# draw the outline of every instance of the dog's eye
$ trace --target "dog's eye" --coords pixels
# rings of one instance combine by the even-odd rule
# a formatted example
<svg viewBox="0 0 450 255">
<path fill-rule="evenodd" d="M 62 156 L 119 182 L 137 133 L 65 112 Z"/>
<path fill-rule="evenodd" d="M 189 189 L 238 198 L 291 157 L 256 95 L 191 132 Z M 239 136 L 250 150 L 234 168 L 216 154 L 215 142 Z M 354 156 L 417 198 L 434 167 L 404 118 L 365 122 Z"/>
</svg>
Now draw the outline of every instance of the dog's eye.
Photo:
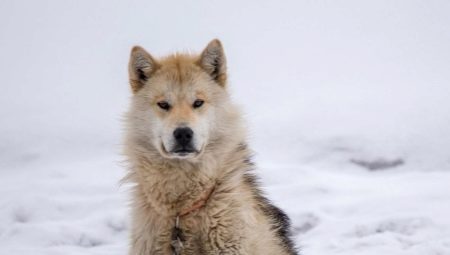
<svg viewBox="0 0 450 255">
<path fill-rule="evenodd" d="M 156 104 L 162 109 L 166 111 L 168 111 L 171 107 L 169 103 L 165 101 L 161 101 Z"/>
<path fill-rule="evenodd" d="M 204 103 L 204 101 L 199 99 L 198 99 L 196 100 L 195 100 L 193 104 L 193 108 L 197 108 L 201 107 Z"/>
</svg>

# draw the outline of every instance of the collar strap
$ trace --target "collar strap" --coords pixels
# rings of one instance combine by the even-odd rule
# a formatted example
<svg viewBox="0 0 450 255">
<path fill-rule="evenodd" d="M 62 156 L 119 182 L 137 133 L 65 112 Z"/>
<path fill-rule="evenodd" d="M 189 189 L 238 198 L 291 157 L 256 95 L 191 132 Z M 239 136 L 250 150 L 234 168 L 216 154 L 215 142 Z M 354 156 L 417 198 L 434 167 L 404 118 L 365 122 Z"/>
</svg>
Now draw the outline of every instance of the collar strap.
<svg viewBox="0 0 450 255">
<path fill-rule="evenodd" d="M 185 216 L 196 210 L 200 209 L 205 206 L 208 200 L 213 192 L 215 188 L 215 185 L 209 189 L 204 193 L 202 195 L 199 200 L 196 201 L 191 207 L 183 209 L 178 213 L 177 217 L 180 217 Z"/>
</svg>

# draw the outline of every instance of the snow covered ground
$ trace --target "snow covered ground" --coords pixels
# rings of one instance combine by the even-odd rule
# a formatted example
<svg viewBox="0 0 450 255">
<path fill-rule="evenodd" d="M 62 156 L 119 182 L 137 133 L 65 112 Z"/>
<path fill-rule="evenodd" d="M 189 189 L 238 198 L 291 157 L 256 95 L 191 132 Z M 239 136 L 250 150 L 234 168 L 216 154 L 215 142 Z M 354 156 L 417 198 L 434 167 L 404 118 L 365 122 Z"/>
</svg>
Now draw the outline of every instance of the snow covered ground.
<svg viewBox="0 0 450 255">
<path fill-rule="evenodd" d="M 126 67 L 131 46 L 138 43 L 157 56 L 183 49 L 201 50 L 211 38 L 218 37 L 223 41 L 229 61 L 230 85 L 235 101 L 241 105 L 248 121 L 250 140 L 267 195 L 291 215 L 297 244 L 305 255 L 345 254 L 434 255 L 450 255 L 450 46 L 450 2 L 446 1 L 272 1 L 199 1 L 195 4 L 182 1 L 116 1 L 75 2 L 65 1 L 8 1 L 0 1 L 0 254 L 126 254 L 128 236 L 127 187 L 118 184 L 125 171 L 120 154 L 121 132 L 121 116 L 127 107 L 129 95 Z"/>
</svg>

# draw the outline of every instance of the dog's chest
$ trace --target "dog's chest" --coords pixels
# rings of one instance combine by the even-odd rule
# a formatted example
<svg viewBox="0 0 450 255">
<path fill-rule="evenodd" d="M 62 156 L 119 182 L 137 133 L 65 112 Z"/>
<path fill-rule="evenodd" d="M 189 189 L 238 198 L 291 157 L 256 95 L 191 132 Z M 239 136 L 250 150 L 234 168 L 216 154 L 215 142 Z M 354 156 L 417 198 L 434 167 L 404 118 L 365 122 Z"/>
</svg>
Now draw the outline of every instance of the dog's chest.
<svg viewBox="0 0 450 255">
<path fill-rule="evenodd" d="M 170 245 L 172 250 L 172 254 L 175 255 L 203 254 L 208 249 L 207 245 L 208 239 L 207 233 L 209 232 L 210 225 L 206 222 L 210 221 L 203 215 L 186 216 L 182 217 L 176 217 L 174 226 L 171 230 L 171 236 Z"/>
</svg>

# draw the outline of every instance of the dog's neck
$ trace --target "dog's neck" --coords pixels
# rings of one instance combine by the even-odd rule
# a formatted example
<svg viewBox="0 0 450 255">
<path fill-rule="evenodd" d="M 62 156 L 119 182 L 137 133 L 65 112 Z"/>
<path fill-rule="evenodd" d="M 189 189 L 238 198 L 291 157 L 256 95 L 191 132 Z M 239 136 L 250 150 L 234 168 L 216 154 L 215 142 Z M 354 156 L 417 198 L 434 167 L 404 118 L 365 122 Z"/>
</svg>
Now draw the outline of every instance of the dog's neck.
<svg viewBox="0 0 450 255">
<path fill-rule="evenodd" d="M 240 143 L 235 145 L 230 151 L 222 151 L 223 155 L 220 157 L 211 153 L 205 153 L 200 160 L 193 162 L 182 160 L 170 160 L 164 159 L 155 155 L 145 156 L 137 160 L 133 160 L 132 173 L 130 177 L 130 181 L 137 183 L 136 189 L 140 192 L 147 202 L 155 211 L 161 215 L 175 216 L 187 210 L 198 207 L 197 202 L 202 205 L 203 197 L 216 187 L 218 178 L 223 180 L 223 176 L 231 176 L 230 172 L 236 171 L 239 176 L 239 166 L 248 161 L 250 153 L 244 143 Z"/>
<path fill-rule="evenodd" d="M 208 189 L 202 194 L 201 195 L 197 201 L 193 203 L 190 207 L 183 208 L 182 210 L 177 213 L 177 217 L 182 217 L 187 215 L 193 212 L 194 211 L 198 210 L 205 206 L 211 195 L 214 192 L 215 188 L 215 184 L 214 186 Z"/>
</svg>

